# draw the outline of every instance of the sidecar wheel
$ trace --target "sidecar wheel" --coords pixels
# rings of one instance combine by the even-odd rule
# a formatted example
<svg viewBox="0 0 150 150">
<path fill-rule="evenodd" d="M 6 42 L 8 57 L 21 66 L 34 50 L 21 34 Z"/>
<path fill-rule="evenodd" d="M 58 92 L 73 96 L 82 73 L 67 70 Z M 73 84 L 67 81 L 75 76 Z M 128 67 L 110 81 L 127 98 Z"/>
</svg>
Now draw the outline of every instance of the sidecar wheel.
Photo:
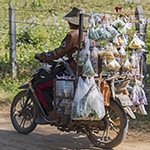
<svg viewBox="0 0 150 150">
<path fill-rule="evenodd" d="M 96 146 L 102 148 L 111 148 L 115 147 L 121 143 L 126 136 L 126 135 L 128 128 L 128 123 L 127 116 L 123 109 L 122 108 L 118 103 L 113 100 L 111 100 L 109 108 L 107 105 L 106 110 L 106 115 L 104 121 L 104 126 L 99 126 L 97 125 L 96 129 L 95 127 L 87 126 L 86 128 L 87 132 L 87 136 L 92 143 Z"/>
<path fill-rule="evenodd" d="M 18 132 L 23 134 L 27 134 L 31 132 L 35 129 L 37 125 L 35 121 L 36 117 L 37 117 L 37 113 L 38 109 L 37 110 L 37 105 L 34 100 L 33 97 L 29 97 L 26 95 L 26 91 L 22 91 L 18 93 L 13 100 L 12 104 L 11 105 L 10 115 L 11 121 L 14 127 Z"/>
</svg>

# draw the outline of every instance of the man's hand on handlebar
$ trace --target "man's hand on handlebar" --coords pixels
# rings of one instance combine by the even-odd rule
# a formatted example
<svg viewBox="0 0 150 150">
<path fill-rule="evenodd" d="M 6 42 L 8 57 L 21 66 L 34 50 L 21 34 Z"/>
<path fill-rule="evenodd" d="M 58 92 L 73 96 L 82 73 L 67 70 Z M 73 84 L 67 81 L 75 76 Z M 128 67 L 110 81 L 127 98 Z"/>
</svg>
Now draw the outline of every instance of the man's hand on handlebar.
<svg viewBox="0 0 150 150">
<path fill-rule="evenodd" d="M 47 56 L 47 53 L 43 52 L 44 53 L 36 53 L 34 58 L 39 60 L 40 62 L 44 62 L 42 61 L 46 60 Z"/>
</svg>

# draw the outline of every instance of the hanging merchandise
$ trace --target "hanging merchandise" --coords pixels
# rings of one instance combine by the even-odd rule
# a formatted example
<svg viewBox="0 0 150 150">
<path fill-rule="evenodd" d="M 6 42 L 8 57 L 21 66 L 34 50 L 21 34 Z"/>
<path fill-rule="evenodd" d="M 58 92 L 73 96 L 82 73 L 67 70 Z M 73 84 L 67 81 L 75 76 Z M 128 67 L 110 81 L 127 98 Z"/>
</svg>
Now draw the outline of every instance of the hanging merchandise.
<svg viewBox="0 0 150 150">
<path fill-rule="evenodd" d="M 105 47 L 106 51 L 107 50 L 113 51 L 112 52 L 114 56 L 115 57 L 119 57 L 119 55 L 118 51 L 115 46 L 114 47 L 112 43 L 107 43 Z"/>
<path fill-rule="evenodd" d="M 123 41 L 119 36 L 117 37 L 119 45 L 122 45 L 123 43 Z"/>
<path fill-rule="evenodd" d="M 125 56 L 126 54 L 125 50 L 123 46 L 122 45 L 119 51 L 119 53 L 121 56 Z"/>
<path fill-rule="evenodd" d="M 142 48 L 143 45 L 145 48 L 145 43 L 141 40 L 140 40 L 136 34 L 134 34 L 133 39 L 130 43 L 129 46 L 131 49 Z"/>
<path fill-rule="evenodd" d="M 108 51 L 102 50 L 98 52 L 98 54 L 102 60 L 104 57 L 107 59 L 107 61 L 112 59 L 116 59 L 115 58 L 113 54 L 110 50 Z"/>
<path fill-rule="evenodd" d="M 79 97 L 78 98 L 80 99 L 74 99 L 73 103 L 72 104 L 72 119 L 78 120 L 82 119 L 86 120 L 84 119 L 99 119 L 103 118 L 105 114 L 104 104 L 104 99 L 102 94 L 101 93 L 94 80 L 94 78 L 91 78 L 90 81 L 87 77 L 84 83 L 81 77 L 79 77 L 80 83 L 78 80 L 78 85 L 75 94 L 75 98 Z M 85 89 L 82 88 L 84 87 Z M 85 91 L 86 88 L 86 93 Z"/>
<path fill-rule="evenodd" d="M 87 36 L 85 38 L 85 48 L 80 51 L 79 54 L 79 61 L 78 62 L 79 66 L 81 66 L 85 65 L 85 64 L 87 61 L 90 54 L 90 50 L 89 49 L 90 45 L 90 41 L 88 37 L 89 35 L 89 30 L 87 30 Z M 73 57 L 76 63 L 77 63 L 77 61 L 78 51 L 77 51 L 71 55 L 73 56 Z"/>
<path fill-rule="evenodd" d="M 91 63 L 90 58 L 88 58 L 88 59 L 84 66 L 83 67 L 82 72 L 83 74 L 82 75 L 87 77 L 91 77 L 94 76 L 95 73 Z"/>
<path fill-rule="evenodd" d="M 131 99 L 134 105 L 147 105 L 147 101 L 145 93 L 143 89 L 136 83 L 135 82 L 135 86 L 133 88 L 131 95 Z"/>
<path fill-rule="evenodd" d="M 99 50 L 98 48 L 94 46 L 92 49 L 90 56 L 93 58 L 98 58 L 98 54 Z"/>
<path fill-rule="evenodd" d="M 100 38 L 98 31 L 96 29 L 95 30 L 93 26 L 92 28 L 89 32 L 89 39 L 91 39 L 96 40 Z"/>
<path fill-rule="evenodd" d="M 145 111 L 145 106 L 143 105 L 138 105 L 138 113 L 144 115 L 148 115 L 146 109 Z"/>
<path fill-rule="evenodd" d="M 102 67 L 105 68 L 107 67 L 107 61 L 105 57 L 102 59 Z"/>
<path fill-rule="evenodd" d="M 117 35 L 118 33 L 118 31 L 112 26 L 108 25 L 107 24 L 106 29 L 111 35 L 111 37 L 113 37 Z"/>
<path fill-rule="evenodd" d="M 126 26 L 125 25 L 124 21 L 123 21 L 118 17 L 112 24 L 112 26 L 118 30 L 119 29 L 121 29 Z"/>
<path fill-rule="evenodd" d="M 132 53 L 132 54 L 129 60 L 130 60 L 130 62 L 132 66 L 132 75 L 139 75 L 140 73 L 140 69 L 139 62 L 138 55 L 134 49 Z"/>
<path fill-rule="evenodd" d="M 131 70 L 132 68 L 132 64 L 130 63 L 128 57 L 125 63 L 124 63 L 123 68 L 126 72 L 126 70 Z"/>
<path fill-rule="evenodd" d="M 111 42 L 114 44 L 118 46 L 119 44 L 120 46 L 118 39 L 119 34 L 117 35 L 111 39 Z"/>
<path fill-rule="evenodd" d="M 113 59 L 113 60 L 108 61 L 107 68 L 111 70 L 116 70 L 120 68 L 121 67 L 120 64 L 115 60 L 117 59 Z"/>
<path fill-rule="evenodd" d="M 83 66 L 86 62 L 88 58 L 88 57 L 89 56 L 85 55 L 84 50 L 83 48 L 82 51 L 79 52 L 79 61 L 78 62 L 79 66 Z M 77 64 L 77 59 L 78 51 L 76 51 L 76 52 L 72 54 L 72 56 Z"/>
</svg>

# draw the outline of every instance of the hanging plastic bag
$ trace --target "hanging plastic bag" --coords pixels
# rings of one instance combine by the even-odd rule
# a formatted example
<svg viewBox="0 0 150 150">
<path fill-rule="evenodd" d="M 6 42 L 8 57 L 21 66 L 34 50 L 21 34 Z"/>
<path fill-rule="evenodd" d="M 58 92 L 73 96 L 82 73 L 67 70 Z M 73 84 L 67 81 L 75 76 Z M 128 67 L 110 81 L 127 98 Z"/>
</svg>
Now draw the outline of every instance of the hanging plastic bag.
<svg viewBox="0 0 150 150">
<path fill-rule="evenodd" d="M 119 45 L 118 36 L 117 34 L 116 36 L 112 37 L 110 41 L 114 44 L 118 46 Z"/>
<path fill-rule="evenodd" d="M 87 36 L 85 38 L 85 47 L 86 48 L 82 49 L 83 50 L 79 52 L 79 61 L 78 62 L 79 66 L 81 66 L 85 65 L 85 64 L 87 61 L 88 57 L 90 54 L 90 49 L 89 51 L 90 43 L 90 39 L 88 38 L 89 36 L 89 30 L 87 30 Z M 78 51 L 77 51 L 71 55 L 73 56 L 73 57 L 76 63 L 77 63 L 77 57 Z"/>
<path fill-rule="evenodd" d="M 104 117 L 105 113 L 104 103 L 104 99 L 102 93 L 101 93 L 99 88 L 95 83 L 95 85 L 92 90 L 92 91 L 89 95 L 87 101 L 87 105 L 90 106 L 91 111 L 90 116 L 90 118 L 95 119 L 102 119 Z M 97 113 L 97 117 L 96 115 Z"/>
<path fill-rule="evenodd" d="M 123 41 L 119 36 L 117 37 L 119 45 L 122 45 L 123 43 Z"/>
<path fill-rule="evenodd" d="M 112 26 L 116 28 L 116 29 L 121 28 L 123 28 L 125 25 L 124 21 L 123 21 L 118 17 L 112 24 Z"/>
<path fill-rule="evenodd" d="M 147 105 L 147 101 L 145 93 L 143 89 L 136 83 L 135 82 L 135 86 L 133 88 L 131 95 L 131 99 L 134 105 Z"/>
<path fill-rule="evenodd" d="M 130 58 L 130 63 L 132 64 L 132 68 L 135 69 L 139 69 L 139 62 L 137 53 L 133 50 L 132 54 Z"/>
<path fill-rule="evenodd" d="M 102 58 L 102 67 L 105 68 L 107 67 L 107 61 L 105 57 L 104 58 L 103 60 Z"/>
<path fill-rule="evenodd" d="M 127 59 L 123 66 L 123 69 L 127 70 L 131 70 L 132 69 L 132 65 L 129 61 L 129 59 Z"/>
<path fill-rule="evenodd" d="M 123 56 L 127 55 L 126 54 L 125 50 L 123 46 L 122 45 L 119 51 L 119 54 Z"/>
<path fill-rule="evenodd" d="M 84 66 L 83 65 L 82 73 L 83 71 L 83 76 L 90 77 L 94 76 L 94 72 L 95 73 L 91 63 L 90 58 L 88 58 L 88 59 Z"/>
<path fill-rule="evenodd" d="M 95 73 L 98 73 L 98 59 L 96 58 L 90 58 L 91 63 Z"/>
<path fill-rule="evenodd" d="M 79 66 L 83 66 L 86 62 L 88 58 L 88 57 L 89 56 L 85 55 L 84 50 L 83 48 L 81 52 L 79 52 L 79 63 L 78 61 Z M 71 55 L 73 56 L 73 57 L 76 63 L 77 63 L 77 57 L 78 51 L 77 51 Z"/>
<path fill-rule="evenodd" d="M 145 106 L 143 105 L 139 105 L 138 108 L 138 113 L 144 115 L 148 115 L 146 109 L 145 111 Z"/>
<path fill-rule="evenodd" d="M 90 28 L 95 27 L 95 20 L 93 15 L 91 15 L 88 21 L 89 23 L 88 27 Z"/>
<path fill-rule="evenodd" d="M 110 33 L 111 37 L 113 37 L 117 35 L 118 33 L 118 31 L 112 26 L 107 25 L 106 28 L 106 30 Z"/>
<path fill-rule="evenodd" d="M 136 34 L 134 34 L 133 39 L 130 43 L 129 46 L 131 49 L 142 48 L 142 46 L 145 46 L 145 43 L 141 40 L 140 40 Z"/>
<path fill-rule="evenodd" d="M 112 61 L 111 59 L 108 63 L 107 68 L 111 70 L 116 70 L 120 68 L 121 67 L 119 63 L 114 59 Z"/>
<path fill-rule="evenodd" d="M 122 29 L 122 27 L 117 29 L 119 33 L 124 34 L 126 34 L 126 27 L 125 25 Z"/>
<path fill-rule="evenodd" d="M 99 50 L 98 48 L 94 46 L 92 49 L 90 56 L 93 58 L 98 58 L 98 54 Z"/>
<path fill-rule="evenodd" d="M 100 25 L 96 30 L 99 35 L 99 38 L 95 40 L 100 40 L 100 41 L 108 39 L 112 37 L 110 33 L 104 28 L 103 29 Z"/>
<path fill-rule="evenodd" d="M 89 39 L 91 39 L 96 40 L 100 38 L 99 35 L 98 31 L 95 29 L 94 30 L 94 26 L 89 32 Z"/>
<path fill-rule="evenodd" d="M 102 60 L 104 57 L 107 59 L 107 61 L 112 59 L 116 59 L 115 58 L 112 52 L 110 51 L 102 51 L 104 50 L 100 51 L 99 50 L 98 54 Z"/>
<path fill-rule="evenodd" d="M 88 89 L 86 93 L 85 93 L 83 97 L 82 97 L 77 101 L 73 101 L 72 106 L 72 119 L 76 119 L 78 120 L 83 119 L 87 120 L 92 119 L 100 119 L 104 117 L 105 113 L 105 111 L 103 101 L 103 96 L 100 91 L 99 92 L 96 84 L 93 77 L 91 79 L 85 82 L 83 81 L 85 85 L 85 87 L 88 87 Z M 80 94 L 82 91 L 82 89 L 81 89 L 75 92 L 77 93 L 74 94 L 80 95 Z M 90 84 L 90 88 L 89 86 Z M 83 95 L 82 93 L 81 95 Z M 79 82 L 78 83 L 79 85 Z"/>
</svg>

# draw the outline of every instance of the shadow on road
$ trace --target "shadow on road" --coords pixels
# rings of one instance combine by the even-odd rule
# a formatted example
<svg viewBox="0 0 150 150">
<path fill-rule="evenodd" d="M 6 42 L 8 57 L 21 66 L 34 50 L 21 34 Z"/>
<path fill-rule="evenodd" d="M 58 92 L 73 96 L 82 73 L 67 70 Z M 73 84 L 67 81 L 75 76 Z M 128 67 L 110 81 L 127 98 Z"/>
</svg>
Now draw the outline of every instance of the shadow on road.
<svg viewBox="0 0 150 150">
<path fill-rule="evenodd" d="M 44 130 L 36 129 L 41 133 L 36 133 L 37 131 L 35 131 L 29 134 L 25 135 L 19 133 L 15 131 L 4 130 L 0 130 L 0 144 L 1 150 L 44 150 L 105 150 L 97 147 L 95 147 L 93 146 L 86 136 L 87 135 L 82 134 L 78 134 L 71 132 L 70 133 L 60 132 L 57 130 L 53 128 L 52 127 L 52 131 L 51 128 L 48 131 Z M 57 131 L 56 132 L 56 133 L 53 132 Z M 42 133 L 43 130 L 43 135 Z"/>
</svg>

